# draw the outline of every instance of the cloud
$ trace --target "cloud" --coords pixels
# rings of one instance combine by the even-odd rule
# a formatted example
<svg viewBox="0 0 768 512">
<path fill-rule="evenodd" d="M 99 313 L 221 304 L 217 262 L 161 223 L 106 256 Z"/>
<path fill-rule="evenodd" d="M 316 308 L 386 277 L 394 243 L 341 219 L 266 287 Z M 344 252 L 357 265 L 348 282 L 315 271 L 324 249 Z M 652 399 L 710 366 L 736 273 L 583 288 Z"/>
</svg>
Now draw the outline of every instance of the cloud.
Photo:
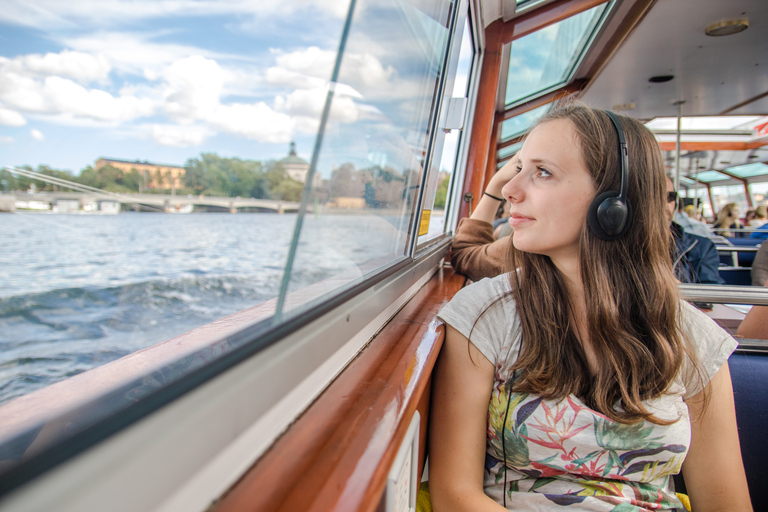
<svg viewBox="0 0 768 512">
<path fill-rule="evenodd" d="M 6 106 L 21 112 L 30 112 L 54 116 L 63 114 L 76 117 L 85 117 L 108 122 L 119 122 L 149 115 L 156 109 L 154 101 L 148 98 L 141 98 L 127 94 L 122 94 L 116 97 L 102 89 L 88 88 L 69 78 L 51 74 L 44 77 L 36 76 L 46 66 L 55 67 L 72 60 L 68 54 L 64 59 L 59 60 L 52 58 L 30 59 L 26 55 L 14 59 L 0 58 L 0 99 Z M 33 71 L 28 65 L 38 66 Z M 74 60 L 87 61 L 78 57 Z"/>
<path fill-rule="evenodd" d="M 21 56 L 10 62 L 9 71 L 27 72 L 42 76 L 54 75 L 71 78 L 83 84 L 87 84 L 93 81 L 106 81 L 109 75 L 111 67 L 106 57 L 100 54 L 95 55 L 76 51 L 64 50 L 60 53 L 30 54 Z"/>
<path fill-rule="evenodd" d="M 13 137 L 5 136 L 0 136 L 0 143 L 10 143 L 14 142 L 14 138 Z"/>
<path fill-rule="evenodd" d="M 35 139 L 39 141 L 41 141 L 45 139 L 45 138 L 44 134 L 40 131 L 36 129 L 31 129 L 30 131 L 30 135 Z"/>
<path fill-rule="evenodd" d="M 262 102 L 253 104 L 244 104 L 236 103 L 229 105 L 221 105 L 207 119 L 213 126 L 223 131 L 244 136 L 248 138 L 266 142 L 278 143 L 291 141 L 294 128 L 294 121 L 288 115 L 274 110 Z"/>
<path fill-rule="evenodd" d="M 11 126 L 22 126 L 27 123 L 26 119 L 20 114 L 17 112 L 0 106 L 0 125 Z"/>
<path fill-rule="evenodd" d="M 273 16 L 292 17 L 311 8 L 340 19 L 346 15 L 349 4 L 349 0 L 283 0 L 279 2 L 243 0 L 230 0 L 223 2 L 216 0 L 173 0 L 169 1 L 149 0 L 80 0 L 76 2 L 63 2 L 59 0 L 36 0 L 33 4 L 27 0 L 7 0 L 0 11 L 0 20 L 13 24 L 18 24 L 38 28 L 71 28 L 76 29 L 88 24 L 101 26 L 133 21 L 182 16 L 249 15 L 254 17 Z"/>
<path fill-rule="evenodd" d="M 268 83 L 296 88 L 309 88 L 316 87 L 330 79 L 336 56 L 336 51 L 323 50 L 315 46 L 287 53 L 277 49 L 270 50 L 275 57 L 276 66 L 269 68 L 266 73 L 265 78 Z"/>
<path fill-rule="evenodd" d="M 182 147 L 195 146 L 203 143 L 212 133 L 208 128 L 199 126 L 191 126 L 163 125 L 157 124 L 151 126 L 150 130 L 152 139 L 163 146 Z"/>
<path fill-rule="evenodd" d="M 165 71 L 164 76 L 166 81 L 164 95 L 165 100 L 164 111 L 169 117 L 182 123 L 190 123 L 196 119 L 205 119 L 212 115 L 219 106 L 220 98 L 226 77 L 224 72 L 217 62 L 197 55 L 176 61 Z"/>
</svg>

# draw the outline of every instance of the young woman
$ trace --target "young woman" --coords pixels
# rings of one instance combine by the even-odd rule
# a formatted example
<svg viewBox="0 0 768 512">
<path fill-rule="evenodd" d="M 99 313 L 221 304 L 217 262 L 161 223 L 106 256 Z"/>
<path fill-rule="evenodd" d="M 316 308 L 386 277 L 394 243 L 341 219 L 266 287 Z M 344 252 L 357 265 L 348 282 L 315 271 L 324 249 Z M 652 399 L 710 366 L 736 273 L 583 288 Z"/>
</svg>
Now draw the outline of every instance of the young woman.
<svg viewBox="0 0 768 512">
<path fill-rule="evenodd" d="M 718 213 L 715 222 L 712 226 L 716 234 L 727 237 L 741 237 L 745 236 L 745 233 L 729 231 L 736 229 L 743 229 L 744 227 L 739 217 L 740 213 L 739 206 L 735 203 L 727 203 Z"/>
<path fill-rule="evenodd" d="M 682 469 L 694 511 L 751 510 L 739 446 L 727 359 L 737 343 L 705 315 L 679 299 L 669 253 L 669 226 L 665 215 L 666 177 L 657 141 L 641 123 L 626 117 L 617 117 L 628 147 L 628 169 L 622 170 L 617 128 L 606 113 L 575 104 L 551 112 L 529 133 L 507 184 L 487 192 L 511 202 L 512 248 L 509 253 L 512 272 L 465 287 L 439 314 L 446 324 L 446 339 L 436 368 L 430 424 L 430 492 L 435 511 L 549 510 L 569 506 L 576 510 L 669 510 L 683 507 L 670 486 L 671 476 Z M 619 189 L 623 174 L 627 179 L 628 227 L 624 233 L 596 235 L 588 219 L 590 207 L 597 195 Z"/>
</svg>

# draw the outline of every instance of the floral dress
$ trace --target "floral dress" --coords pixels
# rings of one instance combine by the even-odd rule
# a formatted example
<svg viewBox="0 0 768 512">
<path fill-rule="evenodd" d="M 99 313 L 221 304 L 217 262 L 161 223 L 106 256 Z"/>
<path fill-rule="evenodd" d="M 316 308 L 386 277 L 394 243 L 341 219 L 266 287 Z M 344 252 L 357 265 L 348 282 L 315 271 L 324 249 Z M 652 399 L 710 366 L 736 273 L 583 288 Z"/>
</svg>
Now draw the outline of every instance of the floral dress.
<svg viewBox="0 0 768 512">
<path fill-rule="evenodd" d="M 726 361 L 737 345 L 733 338 L 705 315 L 686 303 L 681 302 L 681 327 L 693 343 L 698 356 L 700 377 L 696 379 L 687 361 L 668 393 L 658 398 L 644 402 L 646 408 L 660 418 L 675 421 L 669 425 L 658 425 L 646 421 L 633 424 L 621 424 L 590 408 L 573 395 L 559 401 L 548 400 L 526 393 L 510 393 L 511 377 L 509 370 L 519 354 L 521 338 L 520 322 L 510 291 L 509 274 L 486 279 L 462 289 L 452 301 L 441 310 L 439 317 L 468 338 L 497 367 L 488 412 L 484 489 L 486 494 L 510 510 L 551 510 L 559 506 L 598 511 L 684 510 L 671 485 L 671 476 L 679 473 L 690 445 L 691 431 L 688 409 L 683 400 L 698 393 Z"/>
</svg>

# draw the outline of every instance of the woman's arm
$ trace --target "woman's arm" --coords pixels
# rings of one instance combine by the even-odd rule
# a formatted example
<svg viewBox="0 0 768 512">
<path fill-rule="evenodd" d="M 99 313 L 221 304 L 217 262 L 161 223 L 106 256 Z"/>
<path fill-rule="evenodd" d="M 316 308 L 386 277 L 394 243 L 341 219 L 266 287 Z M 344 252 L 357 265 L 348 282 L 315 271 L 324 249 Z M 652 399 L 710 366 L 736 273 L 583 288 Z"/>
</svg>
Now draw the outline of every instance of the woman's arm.
<svg viewBox="0 0 768 512">
<path fill-rule="evenodd" d="M 752 511 L 750 497 L 742 461 L 737 429 L 732 386 L 728 365 L 726 362 L 703 390 L 687 402 L 689 407 L 692 427 L 692 435 L 691 446 L 683 466 L 683 474 L 693 510 L 697 512 L 718 511 Z M 710 398 L 707 404 L 703 397 L 708 393 Z"/>
<path fill-rule="evenodd" d="M 450 326 L 446 326 L 446 335 L 433 376 L 432 401 L 429 422 L 430 433 L 429 446 L 429 485 L 434 511 L 504 511 L 502 507 L 483 493 L 483 477 L 486 448 L 486 423 L 495 370 L 494 365 L 465 337 Z"/>
<path fill-rule="evenodd" d="M 487 277 L 494 277 L 508 270 L 505 265 L 508 245 L 511 241 L 507 238 L 494 240 L 492 223 L 501 202 L 483 193 L 469 219 L 462 219 L 458 226 L 452 244 L 451 257 L 451 264 L 457 272 L 465 275 L 474 281 Z M 501 189 L 512 177 L 516 171 L 517 157 L 515 156 L 494 175 L 486 188 L 487 193 L 502 199 Z"/>
</svg>

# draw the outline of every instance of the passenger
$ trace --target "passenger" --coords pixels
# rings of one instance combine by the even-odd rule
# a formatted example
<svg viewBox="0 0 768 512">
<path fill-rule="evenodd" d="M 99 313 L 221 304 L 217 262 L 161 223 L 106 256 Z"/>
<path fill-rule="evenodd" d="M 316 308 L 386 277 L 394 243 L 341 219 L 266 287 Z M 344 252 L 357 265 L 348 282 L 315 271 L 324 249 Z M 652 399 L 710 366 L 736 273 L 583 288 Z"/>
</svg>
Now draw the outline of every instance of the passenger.
<svg viewBox="0 0 768 512">
<path fill-rule="evenodd" d="M 723 284 L 724 282 L 719 273 L 719 255 L 714 244 L 710 239 L 687 232 L 677 223 L 672 220 L 676 210 L 677 196 L 672 181 L 668 176 L 666 180 L 667 195 L 666 211 L 674 241 L 672 256 L 675 275 L 681 283 Z"/>
<path fill-rule="evenodd" d="M 674 222 L 681 226 L 684 231 L 701 237 L 710 238 L 710 239 L 716 236 L 705 223 L 695 218 L 695 213 L 693 205 L 688 205 L 684 210 L 679 208 L 683 204 L 678 200 L 679 203 L 678 210 L 674 218 Z M 691 214 L 687 213 L 687 212 L 690 207 Z"/>
<path fill-rule="evenodd" d="M 507 201 L 503 201 L 499 207 L 496 220 L 492 223 L 493 227 L 494 238 L 498 239 L 511 234 L 511 228 L 509 225 L 509 204 Z"/>
<path fill-rule="evenodd" d="M 768 306 L 753 306 L 739 325 L 737 332 L 737 336 L 753 339 L 768 339 Z M 768 286 L 768 280 L 765 280 L 760 286 Z M 753 278 L 753 285 L 756 285 Z"/>
<path fill-rule="evenodd" d="M 717 234 L 730 238 L 737 237 L 741 237 L 745 236 L 745 233 L 732 231 L 730 230 L 743 229 L 744 226 L 739 218 L 740 212 L 738 205 L 735 203 L 728 203 L 718 212 L 713 228 Z"/>
<path fill-rule="evenodd" d="M 748 209 L 745 215 L 743 225 L 744 223 L 744 227 L 750 227 L 750 223 L 756 218 L 756 213 L 755 209 Z"/>
<path fill-rule="evenodd" d="M 768 279 L 768 243 L 762 243 L 757 252 L 753 261 L 750 273 L 751 273 L 751 284 L 754 286 L 763 286 Z"/>
<path fill-rule="evenodd" d="M 755 214 L 754 218 L 750 220 L 747 224 L 748 227 L 753 228 L 758 228 L 763 226 L 768 220 L 768 209 L 763 204 L 755 209 Z"/>
<path fill-rule="evenodd" d="M 621 172 L 617 129 L 606 114 L 577 104 L 554 110 L 539 121 L 524 143 L 515 175 L 501 190 L 511 205 L 514 249 L 508 266 L 519 270 L 465 286 L 439 314 L 448 326 L 435 372 L 430 419 L 430 489 L 435 511 L 522 510 L 546 510 L 573 505 L 576 510 L 670 510 L 683 507 L 670 486 L 670 477 L 682 467 L 693 510 L 751 510 L 740 451 L 727 358 L 736 346 L 735 340 L 705 315 L 679 299 L 669 255 L 667 219 L 660 214 L 665 202 L 664 162 L 654 136 L 637 120 L 620 117 L 628 145 L 628 172 Z M 621 224 L 588 212 L 596 195 L 619 188 L 621 173 L 628 176 L 627 198 L 632 211 L 626 234 L 615 234 Z"/>
</svg>

